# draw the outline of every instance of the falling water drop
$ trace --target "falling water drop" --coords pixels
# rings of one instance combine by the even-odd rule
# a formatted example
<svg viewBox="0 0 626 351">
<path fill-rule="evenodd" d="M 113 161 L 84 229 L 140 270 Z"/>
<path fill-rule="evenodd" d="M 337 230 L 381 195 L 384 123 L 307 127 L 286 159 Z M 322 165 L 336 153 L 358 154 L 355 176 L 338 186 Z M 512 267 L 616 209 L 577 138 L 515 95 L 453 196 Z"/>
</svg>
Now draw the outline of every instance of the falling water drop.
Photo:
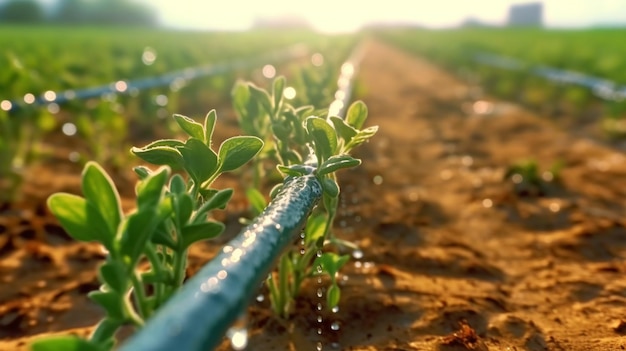
<svg viewBox="0 0 626 351">
<path fill-rule="evenodd" d="M 257 294 L 256 301 L 259 302 L 263 302 L 265 297 L 264 296 L 263 294 L 259 294 L 258 296 Z"/>
<path fill-rule="evenodd" d="M 352 254 L 353 258 L 358 259 L 356 260 L 362 259 L 364 255 L 362 250 L 358 249 L 357 249 L 352 252 Z"/>
<path fill-rule="evenodd" d="M 237 319 L 237 321 L 227 330 L 226 336 L 231 342 L 231 346 L 233 350 L 243 350 L 247 347 L 248 341 L 247 319 L 245 315 Z"/>
<path fill-rule="evenodd" d="M 323 292 L 321 288 L 318 288 L 316 293 L 317 297 L 321 298 L 323 296 Z"/>
<path fill-rule="evenodd" d="M 339 312 L 339 308 L 338 306 L 334 306 L 331 310 L 333 313 L 337 313 Z"/>
<path fill-rule="evenodd" d="M 321 311 L 322 309 L 323 308 L 321 303 L 318 303 L 316 308 L 317 308 L 318 311 Z"/>
<path fill-rule="evenodd" d="M 335 321 L 331 325 L 331 330 L 336 331 L 337 331 L 341 328 L 340 327 L 339 323 Z"/>
<path fill-rule="evenodd" d="M 322 323 L 323 319 L 321 315 L 318 315 L 317 317 L 317 321 L 318 323 Z"/>
<path fill-rule="evenodd" d="M 317 351 L 321 351 L 323 349 L 322 344 L 321 342 L 317 342 L 316 349 Z"/>
</svg>

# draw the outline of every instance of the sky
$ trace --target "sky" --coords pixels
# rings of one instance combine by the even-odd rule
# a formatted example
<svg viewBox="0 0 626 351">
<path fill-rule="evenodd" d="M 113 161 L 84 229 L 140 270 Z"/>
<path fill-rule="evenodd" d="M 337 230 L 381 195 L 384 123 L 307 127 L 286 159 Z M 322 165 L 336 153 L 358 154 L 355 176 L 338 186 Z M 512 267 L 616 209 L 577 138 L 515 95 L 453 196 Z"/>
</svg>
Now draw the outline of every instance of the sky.
<svg viewBox="0 0 626 351">
<path fill-rule="evenodd" d="M 405 23 L 418 24 L 435 28 L 454 27 L 470 17 L 489 24 L 497 25 L 505 23 L 509 6 L 513 4 L 527 3 L 529 1 L 501 0 L 323 0 L 304 1 L 298 0 L 223 0 L 217 2 L 212 2 L 205 0 L 134 0 L 148 4 L 159 9 L 161 23 L 169 27 L 185 29 L 205 29 L 244 30 L 250 27 L 257 18 L 294 16 L 304 18 L 316 29 L 327 32 L 345 32 L 357 30 L 364 25 L 370 23 Z M 617 24 L 626 25 L 626 0 L 544 0 L 544 23 L 550 27 L 584 27 L 596 24 Z"/>
</svg>

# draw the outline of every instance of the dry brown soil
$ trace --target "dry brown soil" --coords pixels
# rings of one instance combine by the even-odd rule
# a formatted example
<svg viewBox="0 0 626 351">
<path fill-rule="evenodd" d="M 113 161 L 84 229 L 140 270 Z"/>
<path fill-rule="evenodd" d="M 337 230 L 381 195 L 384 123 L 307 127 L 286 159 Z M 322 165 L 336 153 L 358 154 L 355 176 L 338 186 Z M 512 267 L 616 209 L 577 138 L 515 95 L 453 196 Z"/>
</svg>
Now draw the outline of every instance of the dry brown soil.
<svg viewBox="0 0 626 351">
<path fill-rule="evenodd" d="M 315 350 L 319 342 L 323 350 L 554 350 L 577 351 L 622 350 L 626 348 L 626 215 L 625 157 L 621 150 L 582 134 L 571 120 L 557 121 L 528 112 L 517 106 L 483 98 L 477 104 L 475 91 L 424 59 L 415 58 L 379 42 L 370 42 L 359 73 L 359 96 L 370 107 L 369 125 L 380 125 L 379 134 L 357 153 L 364 160 L 361 168 L 341 173 L 342 203 L 335 231 L 340 237 L 357 242 L 363 250 L 363 258 L 352 260 L 339 276 L 343 289 L 339 312 L 318 311 L 317 282 L 307 284 L 291 321 L 280 321 L 270 316 L 267 299 L 251 304 L 249 350 Z M 1 209 L 0 220 L 0 350 L 24 350 L 29 339 L 43 333 L 87 333 L 102 313 L 84 295 L 98 286 L 94 269 L 104 256 L 94 246 L 70 241 L 48 213 L 43 201 L 48 194 L 61 190 L 78 192 L 80 166 L 54 161 L 29 170 L 22 203 Z M 508 166 L 522 159 L 536 159 L 542 172 L 558 161 L 564 164 L 557 181 L 547 182 L 542 189 L 517 185 L 505 175 Z M 192 270 L 210 258 L 218 244 L 197 247 L 192 254 Z M 240 196 L 230 206 L 224 220 L 236 228 L 236 218 L 247 206 Z M 232 124 L 225 121 L 221 130 L 233 134 Z M 128 195 L 133 188 L 128 184 L 121 192 Z"/>
</svg>

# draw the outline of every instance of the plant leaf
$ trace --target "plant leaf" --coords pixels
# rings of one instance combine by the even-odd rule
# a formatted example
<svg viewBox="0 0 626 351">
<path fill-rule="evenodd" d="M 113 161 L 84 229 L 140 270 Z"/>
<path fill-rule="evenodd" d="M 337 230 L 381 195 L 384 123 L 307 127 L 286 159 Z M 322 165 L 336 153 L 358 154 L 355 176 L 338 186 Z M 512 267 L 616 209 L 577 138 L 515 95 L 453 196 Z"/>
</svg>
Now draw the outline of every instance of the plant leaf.
<svg viewBox="0 0 626 351">
<path fill-rule="evenodd" d="M 225 208 L 233 193 L 233 189 L 228 188 L 226 189 L 222 189 L 217 192 L 203 204 L 200 207 L 195 213 L 193 222 L 200 220 L 210 211 L 217 208 L 221 209 Z"/>
<path fill-rule="evenodd" d="M 344 144 L 349 143 L 353 137 L 357 134 L 357 130 L 356 130 L 351 126 L 346 123 L 341 117 L 331 116 L 330 119 L 334 126 L 339 136 L 344 140 Z"/>
<path fill-rule="evenodd" d="M 336 132 L 332 126 L 323 118 L 313 116 L 306 119 L 306 126 L 307 132 L 310 137 L 315 149 L 316 154 L 318 158 L 318 162 L 322 163 L 336 152 L 337 144 Z"/>
<path fill-rule="evenodd" d="M 357 135 L 354 136 L 348 144 L 344 147 L 344 151 L 348 151 L 361 144 L 369 139 L 373 136 L 375 135 L 378 130 L 378 126 L 374 126 L 358 131 Z"/>
<path fill-rule="evenodd" d="M 150 169 L 144 166 L 137 166 L 133 168 L 133 170 L 138 176 L 140 180 L 142 180 L 148 177 L 152 172 Z"/>
<path fill-rule="evenodd" d="M 176 170 L 181 169 L 183 165 L 183 158 L 181 154 L 178 149 L 173 147 L 167 146 L 156 146 L 148 149 L 144 148 L 137 148 L 135 147 L 131 148 L 131 152 L 143 160 L 152 164 L 159 165 L 167 165 Z"/>
<path fill-rule="evenodd" d="M 318 168 L 317 172 L 318 176 L 322 176 L 326 174 L 332 173 L 340 169 L 355 167 L 361 164 L 361 160 L 352 157 L 352 156 L 345 154 L 341 155 L 336 155 L 332 156 L 328 159 Z"/>
<path fill-rule="evenodd" d="M 116 320 L 125 320 L 126 316 L 123 307 L 123 299 L 121 295 L 114 291 L 106 291 L 99 290 L 95 291 L 92 291 L 87 294 L 88 297 L 102 307 L 103 307 L 107 314 L 107 317 Z"/>
<path fill-rule="evenodd" d="M 212 149 L 199 139 L 191 138 L 186 143 L 184 147 L 179 149 L 183 157 L 185 170 L 187 171 L 196 184 L 198 186 L 211 177 L 216 172 L 218 161 L 218 157 Z"/>
<path fill-rule="evenodd" d="M 179 221 L 179 225 L 185 224 L 189 219 L 192 213 L 194 205 L 192 197 L 186 193 L 182 193 L 174 198 L 176 211 L 175 212 L 176 220 Z"/>
<path fill-rule="evenodd" d="M 325 252 L 321 256 L 316 258 L 314 262 L 314 267 L 321 266 L 323 270 L 328 274 L 333 281 L 335 280 L 335 275 L 344 264 L 349 260 L 350 256 L 348 255 L 339 255 L 332 252 Z"/>
<path fill-rule="evenodd" d="M 277 170 L 286 175 L 293 176 L 300 176 L 305 175 L 310 173 L 310 171 L 311 167 L 300 164 L 296 164 L 294 165 L 287 166 L 283 165 L 277 165 Z"/>
<path fill-rule="evenodd" d="M 138 183 L 137 188 L 137 206 L 140 210 L 144 208 L 152 208 L 157 206 L 160 201 L 163 194 L 165 185 L 170 172 L 168 167 L 161 167 L 144 180 Z"/>
<path fill-rule="evenodd" d="M 171 178 L 169 188 L 171 193 L 179 195 L 180 194 L 186 193 L 186 184 L 183 178 L 180 174 L 174 174 Z"/>
<path fill-rule="evenodd" d="M 62 193 L 58 193 L 51 195 L 48 199 L 48 206 L 61 225 L 70 236 L 76 240 L 89 242 L 90 241 L 97 241 L 104 245 L 109 251 L 113 251 L 113 237 L 109 236 L 106 227 L 107 226 L 100 214 L 86 199 L 72 194 Z"/>
<path fill-rule="evenodd" d="M 126 292 L 126 289 L 128 285 L 128 280 L 125 268 L 123 264 L 118 261 L 108 261 L 100 266 L 99 270 L 99 274 L 101 281 L 105 283 L 114 291 L 120 294 L 120 295 Z"/>
<path fill-rule="evenodd" d="M 327 195 L 333 198 L 337 198 L 339 194 L 340 190 L 340 189 L 337 183 L 334 179 L 324 177 L 322 180 L 321 184 L 325 195 Z"/>
<path fill-rule="evenodd" d="M 217 236 L 222 233 L 225 227 L 224 224 L 219 222 L 209 221 L 208 222 L 198 223 L 187 225 L 182 228 L 183 248 L 188 248 L 192 244 L 198 241 L 202 240 L 211 239 Z"/>
<path fill-rule="evenodd" d="M 252 159 L 263 147 L 264 143 L 260 138 L 252 136 L 236 136 L 225 140 L 221 145 L 219 151 L 219 164 L 220 162 L 219 173 L 231 171 L 240 167 Z"/>
<path fill-rule="evenodd" d="M 266 200 L 262 193 L 258 189 L 254 188 L 248 188 L 246 191 L 246 196 L 253 210 L 255 216 L 261 213 L 265 208 L 267 204 Z"/>
<path fill-rule="evenodd" d="M 139 211 L 134 213 L 128 217 L 121 239 L 121 250 L 122 255 L 128 258 L 130 262 L 127 264 L 133 267 L 141 255 L 147 243 L 151 238 L 161 220 L 158 218 L 156 209 L 152 208 L 144 208 Z"/>
<path fill-rule="evenodd" d="M 333 283 L 329 288 L 327 292 L 327 302 L 328 308 L 332 309 L 338 305 L 340 300 L 340 296 L 341 294 L 339 286 L 335 283 Z"/>
<path fill-rule="evenodd" d="M 162 245 L 174 250 L 179 249 L 177 244 L 172 237 L 169 231 L 167 231 L 163 223 L 160 223 L 158 227 L 155 230 L 151 238 L 151 242 L 158 245 Z"/>
<path fill-rule="evenodd" d="M 140 148 L 141 149 L 150 149 L 162 146 L 165 146 L 175 148 L 179 147 L 184 146 L 184 142 L 181 141 L 176 139 L 161 139 L 154 141 L 145 146 Z"/>
<path fill-rule="evenodd" d="M 178 124 L 190 137 L 198 139 L 206 142 L 205 135 L 205 131 L 202 124 L 196 122 L 192 119 L 188 117 L 174 113 L 173 117 Z"/>
<path fill-rule="evenodd" d="M 347 112 L 346 117 L 346 122 L 355 129 L 360 130 L 364 123 L 367 118 L 368 113 L 367 106 L 361 101 L 356 101 L 351 104 Z"/>
<path fill-rule="evenodd" d="M 268 93 L 264 90 L 249 83 L 248 88 L 249 86 L 250 95 L 252 98 L 254 100 L 264 109 L 266 113 L 271 114 L 273 112 L 271 99 Z"/>
<path fill-rule="evenodd" d="M 212 137 L 214 130 L 217 118 L 216 110 L 212 109 L 206 116 L 205 118 L 204 127 L 204 141 L 206 145 L 210 147 L 211 145 Z"/>
<path fill-rule="evenodd" d="M 37 339 L 30 344 L 30 351 L 57 351 L 61 350 L 66 351 L 104 351 L 106 350 L 99 345 L 73 335 L 65 335 L 63 336 L 54 336 Z"/>
<path fill-rule="evenodd" d="M 119 195 L 111 179 L 101 166 L 94 162 L 89 161 L 85 166 L 82 176 L 82 190 L 87 201 L 98 211 L 105 222 L 108 230 L 108 236 L 115 237 L 118 226 L 122 218 L 122 212 Z"/>
<path fill-rule="evenodd" d="M 272 90 L 274 111 L 274 115 L 280 108 L 282 104 L 281 103 L 283 99 L 283 94 L 286 83 L 286 79 L 284 77 L 280 76 L 275 79 L 273 83 Z"/>
</svg>

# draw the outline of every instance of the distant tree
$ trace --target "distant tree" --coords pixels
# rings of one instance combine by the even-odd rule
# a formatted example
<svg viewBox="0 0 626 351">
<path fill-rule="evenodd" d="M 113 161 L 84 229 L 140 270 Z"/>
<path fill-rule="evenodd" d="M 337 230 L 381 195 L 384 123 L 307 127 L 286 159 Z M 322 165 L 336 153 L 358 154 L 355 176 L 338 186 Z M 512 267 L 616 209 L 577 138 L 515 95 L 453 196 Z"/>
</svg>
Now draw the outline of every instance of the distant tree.
<svg viewBox="0 0 626 351">
<path fill-rule="evenodd" d="M 157 17 L 155 12 L 152 8 L 126 0 L 59 0 L 55 19 L 63 23 L 78 24 L 121 25 L 148 26 L 157 24 Z"/>
<path fill-rule="evenodd" d="M 0 22 L 7 23 L 35 23 L 45 21 L 45 14 L 43 9 L 36 0 L 10 0 L 0 5 Z"/>
</svg>

